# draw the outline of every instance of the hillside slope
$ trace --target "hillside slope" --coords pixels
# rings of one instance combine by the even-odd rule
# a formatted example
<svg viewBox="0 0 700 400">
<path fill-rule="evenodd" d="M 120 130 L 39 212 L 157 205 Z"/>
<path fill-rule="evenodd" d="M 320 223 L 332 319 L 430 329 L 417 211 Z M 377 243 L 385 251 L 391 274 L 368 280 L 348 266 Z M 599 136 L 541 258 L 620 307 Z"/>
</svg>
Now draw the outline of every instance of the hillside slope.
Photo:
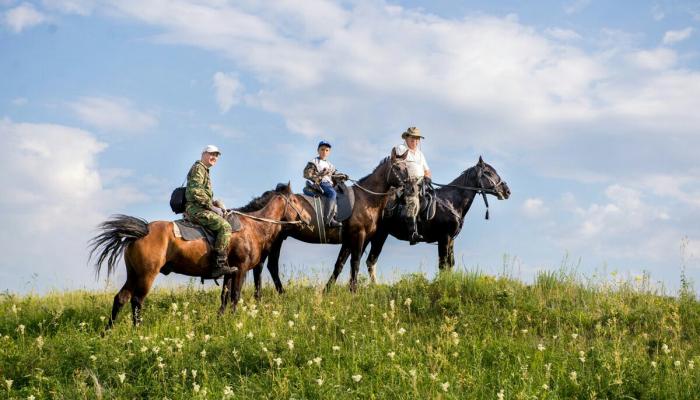
<svg viewBox="0 0 700 400">
<path fill-rule="evenodd" d="M 532 286 L 510 279 L 467 273 L 445 273 L 433 282 L 414 274 L 392 285 L 364 286 L 354 296 L 342 285 L 325 296 L 306 282 L 293 282 L 282 297 L 266 287 L 262 301 L 255 303 L 249 286 L 236 313 L 217 317 L 218 291 L 195 286 L 155 291 L 146 300 L 143 326 L 132 328 L 129 307 L 122 312 L 115 328 L 106 335 L 101 335 L 114 293 L 70 292 L 39 297 L 2 296 L 0 305 L 0 398 L 106 398 L 210 399 L 233 398 L 453 398 L 458 399 L 599 398 L 692 399 L 700 394 L 700 305 L 690 293 L 675 297 L 659 296 L 650 291 L 645 281 L 614 285 L 585 285 L 562 274 L 542 274 Z"/>
</svg>

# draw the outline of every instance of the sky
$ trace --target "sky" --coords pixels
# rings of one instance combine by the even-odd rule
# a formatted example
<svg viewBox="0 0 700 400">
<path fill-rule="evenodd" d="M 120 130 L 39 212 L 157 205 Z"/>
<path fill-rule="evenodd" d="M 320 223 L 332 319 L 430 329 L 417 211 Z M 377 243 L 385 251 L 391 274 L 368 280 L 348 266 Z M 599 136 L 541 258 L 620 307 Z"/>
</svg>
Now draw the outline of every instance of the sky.
<svg viewBox="0 0 700 400">
<path fill-rule="evenodd" d="M 0 1 L 0 246 L 0 291 L 24 294 L 56 290 L 113 288 L 124 281 L 123 265 L 114 277 L 96 276 L 87 258 L 87 244 L 100 222 L 119 212 L 153 221 L 177 219 L 168 206 L 170 191 L 184 182 L 186 173 L 205 145 L 216 144 L 224 154 L 211 172 L 215 195 L 230 207 L 237 206 L 287 180 L 298 192 L 303 186 L 302 170 L 321 139 L 333 143 L 332 163 L 355 179 L 367 175 L 400 139 L 407 126 L 418 126 L 426 138 L 421 144 L 436 182 L 446 183 L 477 162 L 480 155 L 497 170 L 513 191 L 509 200 L 490 199 L 491 220 L 485 221 L 483 202 L 475 202 L 456 241 L 455 256 L 462 269 L 531 280 L 542 271 L 573 271 L 586 278 L 615 276 L 630 279 L 648 273 L 653 284 L 672 293 L 680 286 L 681 274 L 700 282 L 700 53 L 700 2 L 683 0 L 649 1 L 547 0 L 536 2 L 508 1 L 358 1 L 93 0 Z M 433 277 L 437 270 L 437 246 L 389 240 L 379 260 L 378 274 L 385 282 L 414 271 Z M 313 245 L 287 240 L 282 251 L 283 277 L 329 277 L 339 246 Z M 179 284 L 187 278 L 160 275 L 155 285 Z M 347 282 L 348 264 L 339 281 Z"/>
</svg>

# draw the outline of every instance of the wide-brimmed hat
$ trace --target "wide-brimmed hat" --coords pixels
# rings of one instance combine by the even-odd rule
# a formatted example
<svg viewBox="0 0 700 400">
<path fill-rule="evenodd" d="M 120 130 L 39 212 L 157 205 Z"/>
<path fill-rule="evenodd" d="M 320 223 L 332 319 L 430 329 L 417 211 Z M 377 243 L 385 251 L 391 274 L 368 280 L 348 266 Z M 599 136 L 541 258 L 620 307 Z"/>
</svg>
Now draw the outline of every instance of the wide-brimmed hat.
<svg viewBox="0 0 700 400">
<path fill-rule="evenodd" d="M 406 139 L 408 137 L 416 137 L 422 139 L 425 137 L 421 135 L 420 132 L 419 128 L 415 127 L 409 127 L 406 131 L 402 133 L 402 139 Z"/>
<path fill-rule="evenodd" d="M 216 153 L 221 154 L 221 152 L 217 146 L 213 145 L 207 145 L 202 151 L 202 153 Z"/>
</svg>

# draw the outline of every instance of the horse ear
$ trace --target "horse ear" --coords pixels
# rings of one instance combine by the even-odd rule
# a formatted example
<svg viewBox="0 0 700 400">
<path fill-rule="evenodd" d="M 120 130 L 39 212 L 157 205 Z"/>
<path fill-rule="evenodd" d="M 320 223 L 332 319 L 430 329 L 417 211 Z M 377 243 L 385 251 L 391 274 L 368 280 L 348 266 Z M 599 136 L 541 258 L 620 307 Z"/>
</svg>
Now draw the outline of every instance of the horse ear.
<svg viewBox="0 0 700 400">
<path fill-rule="evenodd" d="M 284 190 L 286 194 L 292 194 L 291 183 L 291 181 L 288 181 L 287 186 L 286 184 L 285 190 Z"/>
<path fill-rule="evenodd" d="M 483 166 L 484 164 L 484 162 L 482 157 L 481 155 L 479 156 L 478 165 Z"/>
</svg>

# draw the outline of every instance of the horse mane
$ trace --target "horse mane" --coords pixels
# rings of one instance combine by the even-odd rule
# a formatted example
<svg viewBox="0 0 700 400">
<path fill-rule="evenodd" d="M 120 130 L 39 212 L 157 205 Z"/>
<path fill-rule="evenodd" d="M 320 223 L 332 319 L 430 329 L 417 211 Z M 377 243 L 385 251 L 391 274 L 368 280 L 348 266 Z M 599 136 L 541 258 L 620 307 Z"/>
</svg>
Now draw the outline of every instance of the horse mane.
<svg viewBox="0 0 700 400">
<path fill-rule="evenodd" d="M 386 156 L 385 158 L 381 160 L 379 164 L 374 168 L 372 172 L 360 179 L 358 180 L 361 181 L 362 181 L 368 178 L 372 175 L 383 165 L 388 161 L 390 160 L 390 156 Z"/>
<path fill-rule="evenodd" d="M 243 212 L 252 212 L 260 210 L 265 207 L 275 194 L 275 190 L 268 190 L 261 195 L 252 199 L 248 204 L 242 207 L 235 208 L 236 211 Z"/>
</svg>

